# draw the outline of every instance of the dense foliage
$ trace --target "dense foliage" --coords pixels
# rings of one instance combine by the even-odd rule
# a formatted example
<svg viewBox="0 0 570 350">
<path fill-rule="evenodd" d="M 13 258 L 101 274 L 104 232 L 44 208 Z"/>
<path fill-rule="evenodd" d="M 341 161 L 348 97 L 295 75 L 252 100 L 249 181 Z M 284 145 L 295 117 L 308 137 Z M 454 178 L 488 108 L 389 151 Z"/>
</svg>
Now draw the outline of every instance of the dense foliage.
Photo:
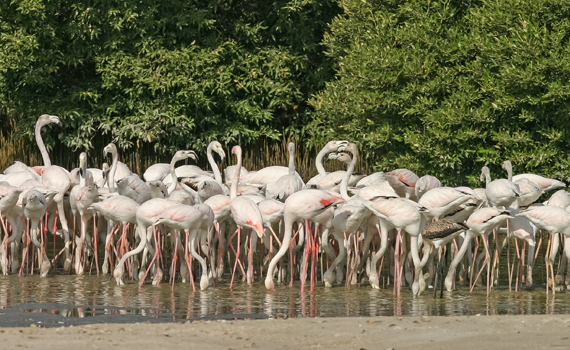
<svg viewBox="0 0 570 350">
<path fill-rule="evenodd" d="M 568 180 L 570 161 L 570 2 L 559 0 L 444 0 L 343 0 L 219 1 L 139 0 L 16 0 L 0 2 L 0 108 L 11 118 L 16 118 L 22 133 L 30 136 L 35 118 L 42 113 L 59 114 L 65 125 L 59 135 L 65 145 L 88 150 L 100 135 L 118 142 L 123 149 L 139 143 L 156 145 L 161 151 L 191 146 L 199 150 L 212 139 L 245 144 L 264 138 L 278 138 L 281 132 L 300 135 L 315 145 L 332 138 L 355 140 L 361 146 L 362 154 L 376 160 L 378 170 L 407 167 L 421 175 L 429 172 L 450 184 L 474 182 L 482 165 L 489 164 L 497 177 L 503 160 L 511 159 L 516 173 L 534 172 Z"/>
<path fill-rule="evenodd" d="M 316 113 L 315 123 L 326 136 L 360 140 L 364 153 L 379 156 L 379 169 L 407 167 L 421 174 L 428 173 L 440 177 L 450 184 L 466 182 L 466 175 L 478 175 L 482 164 L 494 164 L 496 176 L 506 176 L 499 168 L 503 160 L 511 159 L 515 172 L 535 172 L 568 180 L 570 128 L 570 3 L 562 0 L 536 0 L 466 1 L 342 0 L 345 16 L 339 16 L 332 22 L 330 35 L 325 38 L 328 53 L 337 63 L 337 77 L 311 101 Z"/>
<path fill-rule="evenodd" d="M 42 113 L 56 114 L 61 117 L 65 128 L 61 134 L 67 146 L 90 148 L 90 141 L 99 134 L 107 134 L 124 149 L 136 142 L 149 142 L 166 147 L 201 147 L 213 138 L 223 142 L 249 142 L 260 137 L 278 137 L 280 131 L 293 124 L 304 122 L 307 98 L 331 78 L 332 72 L 320 45 L 327 23 L 340 11 L 335 2 L 324 0 L 284 1 L 152 0 L 133 1 L 123 0 L 17 0 L 0 2 L 0 100 L 10 115 L 20 118 L 24 134 L 32 132 L 34 120 Z"/>
</svg>

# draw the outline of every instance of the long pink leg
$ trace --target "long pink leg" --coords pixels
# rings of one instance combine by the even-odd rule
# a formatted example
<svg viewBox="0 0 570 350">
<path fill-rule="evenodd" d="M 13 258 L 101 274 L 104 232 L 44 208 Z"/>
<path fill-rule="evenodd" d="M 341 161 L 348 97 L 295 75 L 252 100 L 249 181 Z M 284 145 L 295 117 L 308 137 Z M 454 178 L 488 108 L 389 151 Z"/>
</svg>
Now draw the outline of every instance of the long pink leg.
<svg viewBox="0 0 570 350">
<path fill-rule="evenodd" d="M 155 237 L 155 242 L 157 257 L 157 274 L 161 266 L 162 257 L 161 251 L 162 247 L 161 243 L 162 235 L 160 229 L 155 230 L 157 233 Z M 158 287 L 160 283 L 160 279 L 157 279 L 156 287 L 157 286 Z"/>
<path fill-rule="evenodd" d="M 108 241 L 106 242 L 105 249 L 107 251 L 109 262 L 109 264 L 111 268 L 111 273 L 113 273 L 113 269 L 114 263 L 113 265 L 111 261 L 112 253 L 110 247 L 113 241 L 113 237 L 116 231 L 118 231 L 118 225 L 114 225 L 111 229 L 111 232 L 110 232 Z"/>
<path fill-rule="evenodd" d="M 23 247 L 22 262 L 19 274 L 19 276 L 23 276 L 24 274 L 24 268 L 25 262 L 28 257 L 29 241 L 28 236 L 29 238 L 29 224 L 26 219 L 26 229 L 24 235 L 23 243 Z"/>
<path fill-rule="evenodd" d="M 55 272 L 56 265 L 55 261 L 56 251 L 56 237 L 57 237 L 56 233 L 58 216 L 58 211 L 56 210 L 55 218 L 54 219 L 53 238 L 53 247 L 54 259 L 53 268 Z"/>
<path fill-rule="evenodd" d="M 85 237 L 85 233 L 87 229 L 88 228 L 84 227 L 83 215 L 80 216 L 81 224 L 81 234 L 79 254 L 79 263 L 82 267 L 82 271 L 83 269 L 83 264 L 84 260 L 83 247 Z"/>
<path fill-rule="evenodd" d="M 533 261 L 532 268 L 534 268 L 534 264 L 536 260 L 541 246 L 542 240 L 543 239 L 542 234 L 541 236 L 538 243 L 536 247 L 537 247 L 536 250 Z"/>
<path fill-rule="evenodd" d="M 139 284 L 140 288 L 143 285 L 145 280 L 157 257 L 157 251 L 155 251 L 155 253 L 147 269 L 145 274 L 141 280 Z M 155 228 L 153 225 L 153 235 L 156 243 L 157 238 L 156 237 L 156 235 L 157 233 Z"/>
<path fill-rule="evenodd" d="M 296 238 L 302 227 L 302 225 L 299 225 L 299 227 L 295 234 L 291 240 L 289 247 L 290 255 L 290 262 L 291 276 L 290 285 L 292 288 L 293 284 L 294 272 L 293 267 L 294 263 L 293 252 L 292 253 L 293 243 L 294 243 Z"/>
<path fill-rule="evenodd" d="M 185 258 L 188 268 L 189 268 L 190 278 L 193 290 L 195 293 L 195 286 L 193 274 L 192 270 L 192 266 L 191 261 L 189 257 L 188 251 L 189 241 L 189 233 L 187 230 L 185 233 L 186 237 L 185 250 Z"/>
<path fill-rule="evenodd" d="M 525 277 L 524 268 L 526 265 L 525 253 L 526 247 L 526 241 L 524 241 L 523 244 L 521 256 L 523 269 L 522 267 L 521 272 L 521 284 L 524 283 L 525 283 Z"/>
<path fill-rule="evenodd" d="M 6 223 L 2 216 L 0 214 L 0 220 L 5 233 L 5 236 L 1 246 L 6 252 L 4 256 L 4 265 L 6 270 L 4 272 L 7 276 L 8 266 L 8 250 L 7 243 L 9 235 L 9 234 Z"/>
<path fill-rule="evenodd" d="M 399 277 L 399 262 L 400 248 L 399 231 L 397 230 L 395 234 L 395 241 L 394 264 L 394 287 L 393 294 L 395 295 L 397 294 L 399 289 L 398 286 L 400 284 Z"/>
<path fill-rule="evenodd" d="M 219 223 L 215 223 L 215 225 L 216 231 L 218 235 L 218 254 L 217 265 L 215 271 L 216 282 L 218 282 L 219 271 L 221 264 L 222 266 L 223 252 L 223 248 L 222 244 L 220 228 L 220 224 Z"/>
<path fill-rule="evenodd" d="M 238 258 L 238 266 L 240 267 L 240 271 L 241 271 L 244 276 L 245 274 L 245 270 L 244 266 L 243 266 L 241 261 Z M 230 245 L 231 250 L 233 251 L 234 255 L 236 255 L 236 251 L 233 246 L 234 245 Z M 228 261 L 230 257 L 229 256 L 229 250 L 228 253 Z"/>
<path fill-rule="evenodd" d="M 308 221 L 306 221 L 306 240 L 305 245 L 306 243 L 303 265 L 303 275 L 301 279 L 301 292 L 304 292 L 304 289 L 307 273 L 309 255 L 311 244 L 311 238 L 312 233 Z"/>
<path fill-rule="evenodd" d="M 94 240 L 95 258 L 95 262 L 97 274 L 98 277 L 100 273 L 100 271 L 99 273 L 98 259 L 98 230 L 96 220 L 96 215 L 93 215 L 93 220 Z"/>
<path fill-rule="evenodd" d="M 230 290 L 232 289 L 233 285 L 234 278 L 238 260 L 239 260 L 240 251 L 241 235 L 241 227 L 238 227 L 237 232 L 237 243 L 236 260 L 234 264 L 234 266 L 231 280 L 230 285 Z"/>
<path fill-rule="evenodd" d="M 311 239 L 313 243 L 312 247 L 311 270 L 311 283 L 310 288 L 311 292 L 313 291 L 315 286 L 316 272 L 316 266 L 315 261 L 318 257 L 317 253 L 318 249 L 318 226 L 315 227 L 314 235 Z"/>
<path fill-rule="evenodd" d="M 172 290 L 174 287 L 176 271 L 177 255 L 178 255 L 177 251 L 178 241 L 178 236 L 176 236 L 175 239 L 175 247 L 172 261 L 171 276 L 172 286 Z"/>
<path fill-rule="evenodd" d="M 253 286 L 252 285 L 253 275 L 253 260 L 252 245 L 254 230 L 250 230 L 249 244 L 248 259 L 248 271 L 252 274 L 249 279 L 249 287 Z"/>
</svg>

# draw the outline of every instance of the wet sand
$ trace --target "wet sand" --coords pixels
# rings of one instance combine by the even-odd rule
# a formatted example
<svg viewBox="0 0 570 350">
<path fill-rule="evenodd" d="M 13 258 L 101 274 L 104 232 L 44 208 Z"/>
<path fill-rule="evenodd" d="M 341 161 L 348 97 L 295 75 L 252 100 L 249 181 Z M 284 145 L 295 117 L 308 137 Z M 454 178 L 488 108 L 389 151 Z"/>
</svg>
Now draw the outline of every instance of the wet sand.
<svg viewBox="0 0 570 350">
<path fill-rule="evenodd" d="M 326 349 L 463 349 L 513 349 L 566 348 L 570 347 L 570 316 L 560 315 L 538 315 L 524 316 L 511 316 L 405 317 L 366 317 L 281 319 L 234 321 L 199 321 L 183 323 L 133 324 L 96 324 L 73 327 L 47 328 L 30 327 L 0 329 L 1 348 L 83 349 L 156 348 L 181 349 L 237 349 L 250 348 L 273 349 L 321 348 Z"/>
</svg>

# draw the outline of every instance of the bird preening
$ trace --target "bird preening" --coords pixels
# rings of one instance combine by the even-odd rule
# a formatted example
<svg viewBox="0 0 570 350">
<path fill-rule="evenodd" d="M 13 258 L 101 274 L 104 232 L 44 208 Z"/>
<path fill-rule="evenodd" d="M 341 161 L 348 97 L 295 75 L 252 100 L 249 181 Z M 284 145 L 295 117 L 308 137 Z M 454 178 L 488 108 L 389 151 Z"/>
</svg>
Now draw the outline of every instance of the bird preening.
<svg viewBox="0 0 570 350">
<path fill-rule="evenodd" d="M 295 155 L 300 145 L 288 143 L 289 162 L 256 170 L 243 168 L 243 151 L 238 144 L 231 149 L 232 165 L 222 170 L 217 165 L 214 153 L 223 160 L 227 154 L 218 141 L 211 142 L 206 151 L 210 170 L 193 165 L 176 165 L 183 160 L 198 160 L 195 150 L 178 150 L 168 163 L 158 163 L 148 167 L 141 177 L 120 161 L 119 149 L 112 142 L 102 149 L 110 163 L 94 167 L 86 153 L 80 153 L 77 169 L 66 169 L 52 163 L 41 136 L 41 129 L 48 124 L 61 124 L 59 117 L 45 114 L 39 117 L 34 132 L 43 160 L 43 166 L 29 166 L 17 161 L 0 175 L 0 210 L 3 233 L 0 246 L 0 269 L 3 274 L 39 274 L 43 277 L 60 268 L 66 273 L 110 275 L 119 286 L 132 281 L 143 286 L 148 277 L 157 286 L 168 276 L 168 283 L 188 283 L 194 288 L 233 288 L 240 280 L 250 285 L 262 282 L 270 290 L 300 282 L 301 290 L 340 285 L 391 289 L 399 296 L 407 285 L 415 298 L 431 287 L 435 295 L 462 287 L 471 291 L 485 284 L 488 294 L 500 283 L 500 259 L 507 258 L 508 289 L 533 288 L 533 268 L 541 248 L 545 245 L 546 293 L 570 286 L 570 280 L 564 281 L 564 263 L 555 272 L 554 267 L 562 237 L 564 246 L 560 261 L 570 259 L 570 197 L 563 182 L 534 174 L 514 174 L 510 161 L 502 163 L 508 177 L 492 180 L 489 168 L 484 166 L 481 173 L 485 188 L 448 187 L 432 175 L 419 176 L 404 168 L 364 175 L 355 172 L 359 155 L 358 144 L 343 140 L 327 142 L 315 159 L 317 175 L 305 181 L 296 170 Z M 556 190 L 545 203 L 537 202 L 545 193 Z M 336 171 L 327 172 L 323 164 L 324 159 Z"/>
</svg>

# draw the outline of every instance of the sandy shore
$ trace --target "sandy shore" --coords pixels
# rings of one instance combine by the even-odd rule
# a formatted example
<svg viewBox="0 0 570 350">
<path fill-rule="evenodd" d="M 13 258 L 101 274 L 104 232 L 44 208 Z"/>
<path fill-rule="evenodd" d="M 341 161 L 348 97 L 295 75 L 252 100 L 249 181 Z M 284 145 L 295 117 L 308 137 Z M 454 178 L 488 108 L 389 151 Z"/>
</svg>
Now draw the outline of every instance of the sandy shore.
<svg viewBox="0 0 570 350">
<path fill-rule="evenodd" d="M 330 349 L 462 349 L 517 349 L 570 348 L 570 316 L 560 315 L 549 316 L 537 315 L 531 316 L 417 317 L 375 317 L 294 319 L 238 321 L 200 321 L 183 324 L 164 323 L 158 324 L 98 324 L 73 327 L 47 329 L 34 327 L 0 329 L 1 348 L 7 349 L 24 348 L 63 349 L 117 349 L 121 348 L 140 349 L 166 348 L 171 349 L 241 349 L 246 348 L 279 349 L 317 348 Z"/>
</svg>

